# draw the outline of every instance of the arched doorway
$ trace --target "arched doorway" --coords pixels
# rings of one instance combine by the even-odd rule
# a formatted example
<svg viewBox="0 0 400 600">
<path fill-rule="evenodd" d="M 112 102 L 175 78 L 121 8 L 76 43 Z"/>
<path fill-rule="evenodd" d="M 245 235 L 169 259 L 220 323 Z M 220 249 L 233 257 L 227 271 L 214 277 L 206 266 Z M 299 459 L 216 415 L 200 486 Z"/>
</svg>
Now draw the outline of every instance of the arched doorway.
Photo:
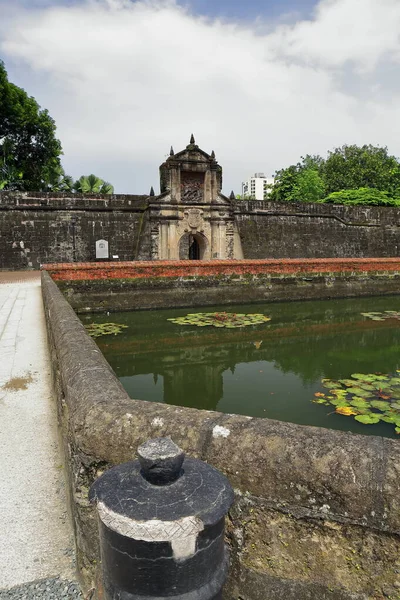
<svg viewBox="0 0 400 600">
<path fill-rule="evenodd" d="M 195 236 L 189 236 L 189 260 L 200 260 L 200 246 Z"/>
<path fill-rule="evenodd" d="M 200 234 L 185 233 L 181 238 L 179 242 L 179 260 L 201 260 L 204 258 L 204 254 L 206 247 L 206 241 L 205 237 Z"/>
</svg>

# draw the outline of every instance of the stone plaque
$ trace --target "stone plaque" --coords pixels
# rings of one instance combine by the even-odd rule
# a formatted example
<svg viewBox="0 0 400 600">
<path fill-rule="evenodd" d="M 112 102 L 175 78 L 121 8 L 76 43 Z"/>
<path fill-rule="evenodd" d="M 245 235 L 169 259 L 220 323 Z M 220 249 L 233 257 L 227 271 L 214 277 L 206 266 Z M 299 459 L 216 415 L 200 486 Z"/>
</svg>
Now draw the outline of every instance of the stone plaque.
<svg viewBox="0 0 400 600">
<path fill-rule="evenodd" d="M 109 246 L 108 241 L 104 240 L 97 240 L 96 243 L 96 259 L 108 259 L 109 257 Z"/>
</svg>

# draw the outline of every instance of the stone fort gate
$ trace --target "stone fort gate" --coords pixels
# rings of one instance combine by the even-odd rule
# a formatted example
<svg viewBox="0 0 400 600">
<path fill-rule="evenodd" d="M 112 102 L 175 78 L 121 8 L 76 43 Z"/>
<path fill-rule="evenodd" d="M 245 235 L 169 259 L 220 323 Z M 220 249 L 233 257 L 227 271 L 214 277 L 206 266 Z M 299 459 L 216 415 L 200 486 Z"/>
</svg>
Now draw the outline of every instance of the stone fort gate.
<svg viewBox="0 0 400 600">
<path fill-rule="evenodd" d="M 151 228 L 151 258 L 165 260 L 189 259 L 196 260 L 243 258 L 240 240 L 235 222 L 231 200 L 222 194 L 222 168 L 217 163 L 214 152 L 209 155 L 197 146 L 193 134 L 187 148 L 175 155 L 171 146 L 170 157 L 160 166 L 160 196 L 150 196 L 149 208 Z"/>
</svg>

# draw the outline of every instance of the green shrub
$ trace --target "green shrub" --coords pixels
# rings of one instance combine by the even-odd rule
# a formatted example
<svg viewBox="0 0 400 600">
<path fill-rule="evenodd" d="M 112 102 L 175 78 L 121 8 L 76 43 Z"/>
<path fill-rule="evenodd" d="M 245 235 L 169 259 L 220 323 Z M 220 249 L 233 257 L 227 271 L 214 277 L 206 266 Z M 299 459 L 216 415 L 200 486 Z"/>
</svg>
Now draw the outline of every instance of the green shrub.
<svg viewBox="0 0 400 600">
<path fill-rule="evenodd" d="M 320 203 L 328 203 L 348 205 L 370 205 L 393 206 L 400 206 L 400 197 L 393 197 L 389 192 L 371 188 L 362 187 L 357 189 L 343 190 L 329 194 L 326 198 L 317 201 Z"/>
</svg>

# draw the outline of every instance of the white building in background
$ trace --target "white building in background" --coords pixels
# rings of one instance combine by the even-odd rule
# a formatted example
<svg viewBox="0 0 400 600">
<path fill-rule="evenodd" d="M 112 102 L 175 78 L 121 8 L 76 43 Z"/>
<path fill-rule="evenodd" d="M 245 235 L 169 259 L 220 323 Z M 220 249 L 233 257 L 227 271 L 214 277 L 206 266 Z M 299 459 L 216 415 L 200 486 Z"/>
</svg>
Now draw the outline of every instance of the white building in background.
<svg viewBox="0 0 400 600">
<path fill-rule="evenodd" d="M 271 190 L 270 190 L 269 186 L 274 184 L 274 177 L 267 178 L 264 173 L 256 173 L 246 181 L 242 183 L 242 198 L 249 198 L 258 200 L 262 200 L 266 199 Z"/>
</svg>

